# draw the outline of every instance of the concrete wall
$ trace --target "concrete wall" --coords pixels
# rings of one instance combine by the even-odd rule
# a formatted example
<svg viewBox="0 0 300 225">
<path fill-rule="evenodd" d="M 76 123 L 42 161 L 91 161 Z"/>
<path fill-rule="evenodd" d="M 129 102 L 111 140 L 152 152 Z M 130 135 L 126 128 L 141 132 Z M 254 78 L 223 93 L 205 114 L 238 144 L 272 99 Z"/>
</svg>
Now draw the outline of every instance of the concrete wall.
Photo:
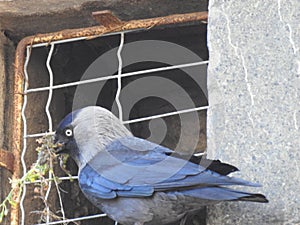
<svg viewBox="0 0 300 225">
<path fill-rule="evenodd" d="M 210 0 L 209 5 L 208 42 L 210 53 L 210 59 L 208 79 L 209 100 L 211 107 L 208 113 L 208 152 L 210 157 L 214 157 L 235 165 L 241 169 L 241 177 L 263 184 L 263 188 L 249 188 L 249 190 L 266 194 L 270 202 L 266 204 L 250 203 L 231 203 L 218 205 L 209 209 L 209 219 L 208 224 L 243 224 L 300 224 L 300 188 L 299 184 L 300 172 L 299 164 L 300 160 L 300 54 L 300 24 L 300 4 L 299 0 L 281 1 L 263 1 L 251 0 L 247 1 L 235 0 Z"/>
<path fill-rule="evenodd" d="M 13 63 L 14 54 L 11 50 L 13 46 L 12 42 L 8 39 L 0 31 L 0 148 L 5 150 L 9 149 L 9 138 L 7 134 L 9 129 L 8 127 L 9 121 L 11 115 L 8 110 L 7 103 L 8 105 L 8 100 L 12 95 L 12 83 L 10 78 L 13 71 Z M 0 168 L 0 203 L 5 198 L 10 190 L 10 186 L 8 177 L 10 177 L 11 173 L 5 169 Z"/>
<path fill-rule="evenodd" d="M 0 0 L 0 30 L 5 31 L 5 34 L 12 39 L 20 40 L 23 37 L 40 33 L 55 32 L 63 29 L 78 28 L 99 25 L 92 17 L 91 13 L 95 11 L 106 10 L 112 10 L 121 20 L 128 20 L 170 15 L 170 14 L 194 12 L 199 11 L 206 11 L 207 9 L 208 0 L 188 0 L 184 1 L 178 0 L 166 0 L 162 1 L 158 0 L 80 0 L 45 0 L 47 1 L 32 0 L 28 1 L 24 0 L 16 0 L 6 1 Z"/>
</svg>

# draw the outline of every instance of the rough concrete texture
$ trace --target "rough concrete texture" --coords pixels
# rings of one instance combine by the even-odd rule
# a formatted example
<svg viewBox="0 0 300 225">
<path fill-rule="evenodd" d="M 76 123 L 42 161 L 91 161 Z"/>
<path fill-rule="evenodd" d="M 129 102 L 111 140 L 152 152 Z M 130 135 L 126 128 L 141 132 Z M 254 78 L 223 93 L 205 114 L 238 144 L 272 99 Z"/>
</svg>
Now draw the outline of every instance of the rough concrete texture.
<svg viewBox="0 0 300 225">
<path fill-rule="evenodd" d="M 208 42 L 210 53 L 210 61 L 208 73 L 208 79 L 209 100 L 211 107 L 208 113 L 208 149 L 209 157 L 215 157 L 240 167 L 242 177 L 262 184 L 263 188 L 249 188 L 248 190 L 264 193 L 270 201 L 268 204 L 249 203 L 238 203 L 222 204 L 209 208 L 209 215 L 208 224 L 240 224 L 244 225 L 251 224 L 300 224 L 300 188 L 299 184 L 300 170 L 299 166 L 300 158 L 300 104 L 300 25 L 300 4 L 299 0 L 281 1 L 262 1 L 252 0 L 246 1 L 210 0 L 209 5 Z"/>
<path fill-rule="evenodd" d="M 12 94 L 11 81 L 10 77 L 13 66 L 10 62 L 12 61 L 14 56 L 13 52 L 8 51 L 13 48 L 13 43 L 2 34 L 4 33 L 0 33 L 0 148 L 7 150 L 9 149 L 9 138 L 7 134 L 9 120 L 11 115 L 8 111 L 6 106 L 8 102 L 6 100 L 10 98 L 11 94 Z M 0 168 L 0 182 L 1 186 L 0 191 L 0 203 L 6 197 L 10 190 L 10 183 L 8 177 L 11 177 L 11 173 L 5 169 Z M 5 218 L 2 224 L 9 224 L 7 218 Z"/>
<path fill-rule="evenodd" d="M 4 44 L 6 41 L 4 35 L 0 33 L 0 70 L 0 74 L 5 74 L 5 66 L 4 68 L 5 62 L 5 51 Z M 5 76 L 0 76 L 0 99 L 4 99 L 5 97 L 5 85 L 6 81 Z M 3 133 L 4 123 L 3 119 L 4 115 L 3 110 L 4 112 L 4 101 L 1 101 L 0 104 L 0 133 Z M 0 148 L 2 147 L 3 143 L 3 138 L 4 138 L 1 134 L 0 139 Z"/>
<path fill-rule="evenodd" d="M 98 25 L 93 19 L 91 13 L 95 11 L 106 10 L 111 10 L 122 20 L 128 20 L 170 15 L 170 14 L 194 12 L 197 11 L 207 11 L 208 0 L 189 0 L 185 1 L 177 0 L 167 0 L 163 1 L 157 0 L 76 0 L 41 0 L 18 0 L 6 1 L 0 0 L 0 30 L 4 30 L 7 36 L 18 41 L 22 37 L 33 35 L 39 33 L 53 32 L 65 29 L 86 27 L 91 26 Z"/>
</svg>

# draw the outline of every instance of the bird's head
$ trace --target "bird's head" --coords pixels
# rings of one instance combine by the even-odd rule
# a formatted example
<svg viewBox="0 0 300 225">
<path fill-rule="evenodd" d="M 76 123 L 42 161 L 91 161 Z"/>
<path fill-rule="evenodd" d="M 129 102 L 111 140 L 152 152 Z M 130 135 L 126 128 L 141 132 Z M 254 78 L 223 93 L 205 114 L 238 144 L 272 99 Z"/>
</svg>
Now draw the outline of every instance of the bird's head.
<svg viewBox="0 0 300 225">
<path fill-rule="evenodd" d="M 89 106 L 69 113 L 59 124 L 55 134 L 55 142 L 57 146 L 57 153 L 65 153 L 70 155 L 74 159 L 78 166 L 84 165 L 90 161 L 97 153 L 105 149 L 106 146 L 116 139 L 133 135 L 127 129 L 110 111 L 98 106 Z"/>
</svg>

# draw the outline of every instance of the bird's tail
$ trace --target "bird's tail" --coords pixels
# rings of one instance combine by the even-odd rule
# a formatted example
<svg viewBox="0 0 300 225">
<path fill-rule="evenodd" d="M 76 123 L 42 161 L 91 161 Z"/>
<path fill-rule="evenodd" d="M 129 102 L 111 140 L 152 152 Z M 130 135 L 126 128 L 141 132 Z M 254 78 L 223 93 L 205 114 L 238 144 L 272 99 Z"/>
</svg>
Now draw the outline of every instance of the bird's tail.
<svg viewBox="0 0 300 225">
<path fill-rule="evenodd" d="M 184 191 L 184 195 L 186 195 L 202 199 L 210 200 L 215 201 L 247 201 L 256 202 L 267 203 L 268 201 L 264 195 L 255 193 L 242 192 L 240 191 L 222 187 L 218 186 L 213 186 L 215 187 L 206 187 L 194 189 L 186 190 Z"/>
<path fill-rule="evenodd" d="M 236 199 L 238 201 L 248 201 L 255 202 L 268 203 L 268 200 L 264 195 L 255 193 L 254 194 L 252 193 L 245 193 L 249 195 L 247 196 L 246 196 Z"/>
</svg>

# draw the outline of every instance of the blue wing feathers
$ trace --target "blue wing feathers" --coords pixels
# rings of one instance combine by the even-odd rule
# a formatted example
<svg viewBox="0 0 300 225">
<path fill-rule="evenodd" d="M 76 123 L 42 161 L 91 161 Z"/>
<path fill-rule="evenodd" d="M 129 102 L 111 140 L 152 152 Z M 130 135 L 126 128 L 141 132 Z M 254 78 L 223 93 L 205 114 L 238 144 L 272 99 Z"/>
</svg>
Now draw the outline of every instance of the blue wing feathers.
<svg viewBox="0 0 300 225">
<path fill-rule="evenodd" d="M 117 140 L 107 147 L 106 151 L 116 159 L 110 166 L 110 162 L 104 162 L 105 166 L 102 165 L 104 155 L 100 153 L 80 171 L 79 176 L 80 185 L 83 191 L 104 199 L 112 199 L 118 196 L 127 197 L 144 197 L 151 196 L 156 191 L 172 191 L 177 190 L 184 194 L 200 198 L 216 200 L 228 200 L 236 198 L 245 197 L 246 193 L 235 191 L 221 187 L 215 187 L 221 185 L 237 185 L 258 186 L 258 185 L 241 179 L 225 176 L 207 169 L 189 161 L 171 156 L 171 150 L 139 138 L 132 137 L 122 140 Z M 172 175 L 158 182 L 154 182 L 166 175 L 166 171 L 177 170 Z M 114 174 L 113 179 L 108 179 L 104 175 L 108 170 L 108 174 Z M 175 165 L 184 165 L 178 169 Z M 118 171 L 117 176 L 113 171 Z M 163 161 L 167 159 L 170 161 Z M 130 165 L 129 167 L 123 165 Z"/>
<path fill-rule="evenodd" d="M 132 187 L 132 189 L 128 191 L 117 191 L 117 195 L 123 197 L 147 197 L 152 196 L 154 192 L 154 188 L 150 186 L 135 186 L 137 187 Z"/>
<path fill-rule="evenodd" d="M 97 196 L 104 199 L 112 199 L 118 196 L 129 197 L 143 197 L 150 196 L 154 193 L 154 188 L 150 186 L 130 186 L 117 183 L 109 180 L 103 177 L 92 168 L 88 165 L 82 169 L 79 175 L 79 182 L 81 189 L 85 192 L 91 194 L 89 195 Z"/>
</svg>

